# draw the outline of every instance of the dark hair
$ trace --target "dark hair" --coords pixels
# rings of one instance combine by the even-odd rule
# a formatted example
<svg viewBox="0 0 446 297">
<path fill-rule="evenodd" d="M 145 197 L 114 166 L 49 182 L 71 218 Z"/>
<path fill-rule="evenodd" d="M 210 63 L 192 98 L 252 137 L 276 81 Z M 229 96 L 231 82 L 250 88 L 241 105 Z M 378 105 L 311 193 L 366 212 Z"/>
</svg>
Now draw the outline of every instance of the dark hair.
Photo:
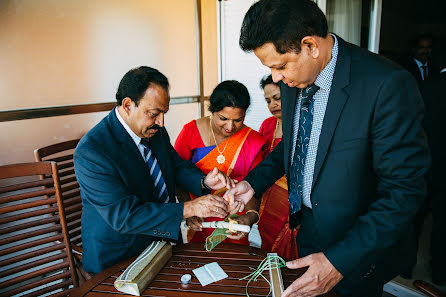
<svg viewBox="0 0 446 297">
<path fill-rule="evenodd" d="M 279 86 L 279 84 L 274 82 L 272 78 L 272 77 L 271 73 L 270 75 L 266 76 L 265 77 L 261 79 L 260 84 L 261 85 L 259 85 L 262 90 L 264 89 L 266 85 L 273 84 L 277 86 Z"/>
<path fill-rule="evenodd" d="M 414 49 L 418 47 L 419 47 L 419 43 L 424 40 L 427 40 L 431 42 L 432 45 L 434 43 L 434 39 L 433 35 L 432 35 L 428 33 L 424 33 L 415 37 L 412 41 L 412 46 Z"/>
<path fill-rule="evenodd" d="M 241 83 L 237 81 L 233 80 L 227 80 L 229 81 L 224 81 L 217 85 L 217 86 L 213 91 L 210 97 L 210 101 L 209 112 L 216 112 L 221 110 L 225 107 L 235 107 L 240 108 L 246 111 L 250 104 L 250 96 L 248 91 L 246 87 Z"/>
<path fill-rule="evenodd" d="M 116 94 L 116 98 L 118 105 L 121 105 L 124 98 L 128 97 L 138 105 L 139 101 L 144 95 L 150 84 L 154 84 L 158 85 L 168 92 L 169 88 L 169 83 L 167 78 L 161 73 L 157 70 L 153 68 L 145 66 L 140 66 L 140 67 L 132 69 L 125 74 L 121 80 Z"/>
<path fill-rule="evenodd" d="M 254 50 L 269 42 L 273 43 L 278 53 L 282 54 L 293 51 L 299 53 L 301 49 L 300 42 L 306 36 L 313 36 L 326 37 L 328 33 L 327 19 L 316 3 L 310 0 L 261 0 L 250 7 L 244 18 L 241 29 L 239 44 L 242 49 L 246 52 Z"/>
</svg>

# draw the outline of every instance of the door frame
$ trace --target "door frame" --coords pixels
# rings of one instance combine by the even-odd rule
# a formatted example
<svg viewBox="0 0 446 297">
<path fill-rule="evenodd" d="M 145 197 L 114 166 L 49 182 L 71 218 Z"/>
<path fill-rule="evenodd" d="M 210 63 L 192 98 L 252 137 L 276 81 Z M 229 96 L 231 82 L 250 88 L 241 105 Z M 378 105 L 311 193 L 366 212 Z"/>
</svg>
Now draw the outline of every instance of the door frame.
<svg viewBox="0 0 446 297">
<path fill-rule="evenodd" d="M 368 50 L 375 53 L 379 54 L 379 49 L 380 33 L 381 27 L 382 5 L 382 0 L 371 0 L 370 19 L 369 35 L 368 42 Z M 327 0 L 315 0 L 315 1 L 323 12 L 326 15 Z"/>
</svg>

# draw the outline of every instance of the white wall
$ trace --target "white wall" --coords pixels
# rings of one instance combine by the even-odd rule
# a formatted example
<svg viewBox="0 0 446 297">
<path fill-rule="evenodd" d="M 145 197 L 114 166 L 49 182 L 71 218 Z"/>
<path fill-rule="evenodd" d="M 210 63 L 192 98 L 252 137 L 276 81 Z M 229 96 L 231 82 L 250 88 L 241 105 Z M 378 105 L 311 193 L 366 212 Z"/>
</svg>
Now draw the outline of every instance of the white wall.
<svg viewBox="0 0 446 297">
<path fill-rule="evenodd" d="M 170 79 L 172 97 L 198 95 L 198 81 L 196 28 L 197 22 L 195 0 L 170 0 L 158 1 L 136 0 L 129 1 L 111 0 L 66 0 L 62 1 L 52 0 L 26 1 L 20 0 L 0 0 L 0 110 L 114 101 L 115 92 L 121 78 L 129 69 L 142 65 L 156 67 Z M 81 137 L 107 113 L 86 114 L 6 122 L 0 122 L 0 165 L 34 160 L 32 151 L 36 148 L 64 140 Z M 184 123 L 199 116 L 197 104 L 171 106 L 166 124 L 173 140 Z"/>
<path fill-rule="evenodd" d="M 237 80 L 244 84 L 248 89 L 251 96 L 251 105 L 247 113 L 245 123 L 252 128 L 258 130 L 264 119 L 271 116 L 264 99 L 263 92 L 259 87 L 259 82 L 264 75 L 270 74 L 270 70 L 262 64 L 253 53 L 245 53 L 240 49 L 239 44 L 240 29 L 245 14 L 254 1 L 226 0 L 228 1 L 221 1 L 221 38 L 221 80 L 227 80 L 232 79 Z"/>
</svg>

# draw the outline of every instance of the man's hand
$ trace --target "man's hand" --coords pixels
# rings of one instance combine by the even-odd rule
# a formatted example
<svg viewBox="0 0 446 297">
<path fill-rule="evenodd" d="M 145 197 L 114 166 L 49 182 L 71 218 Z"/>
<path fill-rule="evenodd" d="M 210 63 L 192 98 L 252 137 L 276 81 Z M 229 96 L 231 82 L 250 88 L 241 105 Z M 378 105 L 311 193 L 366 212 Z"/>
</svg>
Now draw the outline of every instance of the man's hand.
<svg viewBox="0 0 446 297">
<path fill-rule="evenodd" d="M 235 182 L 225 174 L 217 169 L 215 166 L 214 169 L 210 172 L 209 172 L 205 178 L 204 183 L 210 188 L 214 190 L 217 190 L 226 187 L 227 189 L 231 189 L 235 186 Z"/>
<path fill-rule="evenodd" d="M 303 268 L 304 267 L 309 266 L 308 270 L 299 278 L 295 281 L 283 292 L 282 297 L 301 296 L 309 297 L 321 295 L 331 290 L 343 277 L 343 276 L 329 261 L 321 251 L 320 253 L 312 254 L 302 258 L 296 259 L 287 263 L 287 267 L 291 269 Z"/>
<path fill-rule="evenodd" d="M 187 218 L 195 216 L 203 218 L 206 217 L 214 217 L 225 218 L 228 213 L 228 203 L 221 197 L 214 195 L 206 195 L 197 198 L 190 201 L 184 202 L 183 213 L 183 218 Z"/>
<path fill-rule="evenodd" d="M 244 207 L 254 195 L 254 191 L 251 186 L 247 181 L 241 181 L 240 183 L 236 184 L 233 188 L 228 190 L 224 195 L 225 200 L 229 202 L 230 205 L 233 205 L 234 201 L 238 201 L 242 203 L 241 204 L 238 210 L 239 211 L 243 211 Z"/>
<path fill-rule="evenodd" d="M 237 214 L 239 212 L 243 210 L 244 206 L 244 204 L 242 202 L 238 201 L 234 201 L 234 203 L 233 204 L 229 204 L 228 209 L 229 216 L 230 215 Z M 240 210 L 241 208 L 242 210 Z"/>
<path fill-rule="evenodd" d="M 186 219 L 186 224 L 188 227 L 189 228 L 195 231 L 202 231 L 202 227 L 201 222 L 202 224 L 203 220 L 204 219 L 194 216 Z"/>
</svg>

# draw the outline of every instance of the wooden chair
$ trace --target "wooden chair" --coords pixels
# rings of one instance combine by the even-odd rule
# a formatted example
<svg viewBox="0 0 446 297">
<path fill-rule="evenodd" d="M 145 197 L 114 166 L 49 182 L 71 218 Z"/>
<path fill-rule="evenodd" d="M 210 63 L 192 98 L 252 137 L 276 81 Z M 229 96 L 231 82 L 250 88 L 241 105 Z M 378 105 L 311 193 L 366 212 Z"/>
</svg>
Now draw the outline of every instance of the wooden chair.
<svg viewBox="0 0 446 297">
<path fill-rule="evenodd" d="M 76 178 L 74 169 L 73 156 L 74 150 L 81 139 L 76 139 L 58 143 L 34 150 L 34 154 L 36 162 L 43 161 L 52 161 L 56 162 L 60 179 L 62 199 L 64 204 L 70 241 L 75 259 L 76 266 L 78 270 L 81 283 L 86 280 L 90 279 L 91 275 L 82 269 L 82 245 L 81 226 L 82 204 L 79 185 Z"/>
<path fill-rule="evenodd" d="M 421 280 L 415 280 L 413 283 L 414 286 L 420 291 L 426 295 L 430 297 L 446 297 L 446 293 L 440 290 L 436 287 L 425 281 Z"/>
<path fill-rule="evenodd" d="M 61 199 L 59 179 L 55 162 L 37 162 L 0 166 L 0 296 L 39 296 L 43 295 L 62 296 L 67 296 L 73 287 L 78 287 L 78 282 L 66 224 L 64 217 L 64 210 Z M 40 175 L 48 176 L 48 178 L 40 179 Z"/>
</svg>

